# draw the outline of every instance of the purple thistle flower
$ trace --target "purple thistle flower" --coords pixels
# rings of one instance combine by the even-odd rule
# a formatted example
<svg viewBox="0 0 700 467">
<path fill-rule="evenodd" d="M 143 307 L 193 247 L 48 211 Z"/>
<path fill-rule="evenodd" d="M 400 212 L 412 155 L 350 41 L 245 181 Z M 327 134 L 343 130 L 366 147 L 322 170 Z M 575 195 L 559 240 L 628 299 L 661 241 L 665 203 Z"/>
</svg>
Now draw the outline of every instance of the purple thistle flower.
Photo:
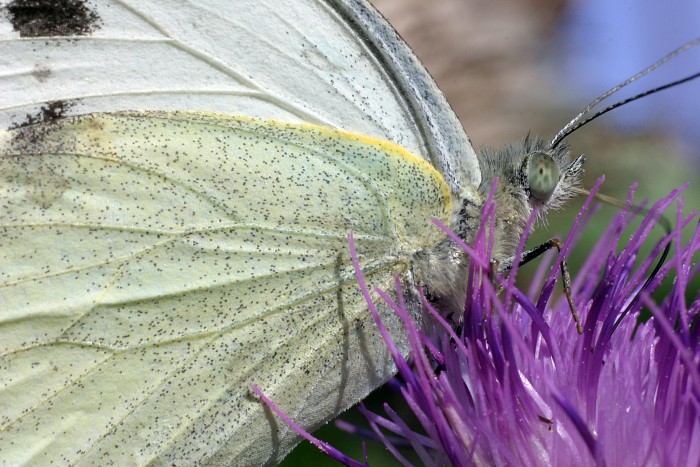
<svg viewBox="0 0 700 467">
<path fill-rule="evenodd" d="M 504 290 L 499 294 L 490 280 L 491 239 L 486 234 L 496 212 L 490 199 L 483 208 L 482 227 L 471 246 L 462 245 L 471 257 L 466 311 L 460 332 L 455 330 L 424 299 L 424 306 L 431 318 L 420 327 L 403 306 L 401 288 L 397 281 L 397 304 L 382 291 L 377 291 L 404 321 L 411 346 L 411 364 L 400 354 L 383 327 L 358 268 L 358 279 L 400 373 L 399 391 L 421 425 L 422 433 L 415 432 L 385 403 L 385 415 L 374 414 L 361 406 L 373 431 L 399 461 L 407 464 L 394 440 L 410 445 L 425 465 L 614 465 L 697 465 L 700 454 L 700 294 L 696 293 L 691 305 L 686 302 L 686 286 L 699 269 L 692 258 L 700 248 L 700 228 L 696 225 L 689 242 L 681 242 L 681 231 L 693 221 L 694 215 L 683 218 L 679 189 L 654 204 L 629 242 L 620 249 L 620 236 L 635 216 L 627 210 L 619 213 L 594 248 L 573 282 L 574 298 L 583 320 L 583 335 L 578 335 L 567 303 L 563 298 L 550 305 L 560 264 L 581 234 L 592 198 L 587 201 L 572 228 L 554 266 L 542 261 L 536 277 L 548 276 L 541 291 L 521 292 L 514 284 L 515 271 L 498 283 Z M 677 202 L 676 229 L 656 246 L 647 258 L 639 259 L 640 249 L 664 211 Z M 673 256 L 643 288 L 660 252 L 673 239 Z M 670 293 L 656 304 L 648 296 L 670 274 L 675 278 Z M 315 443 L 332 457 L 348 465 L 368 465 L 347 458 L 318 439 Z M 645 325 L 637 321 L 643 305 L 653 314 Z M 298 429 L 308 439 L 312 436 Z"/>
</svg>

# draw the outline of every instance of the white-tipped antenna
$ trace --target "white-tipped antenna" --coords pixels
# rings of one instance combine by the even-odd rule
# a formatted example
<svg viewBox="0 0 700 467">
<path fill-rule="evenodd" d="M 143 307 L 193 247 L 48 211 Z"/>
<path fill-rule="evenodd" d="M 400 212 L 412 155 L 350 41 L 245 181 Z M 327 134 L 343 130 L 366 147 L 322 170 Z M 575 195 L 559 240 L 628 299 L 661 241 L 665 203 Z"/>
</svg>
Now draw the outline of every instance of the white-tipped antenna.
<svg viewBox="0 0 700 467">
<path fill-rule="evenodd" d="M 679 80 L 660 87 L 645 92 L 619 102 L 603 110 L 584 120 L 585 117 L 600 103 L 618 91 L 649 73 L 684 52 L 700 44 L 700 38 L 696 38 L 671 52 L 645 69 L 633 76 L 617 85 L 594 100 L 587 106 L 557 133 L 550 144 L 550 148 L 555 148 L 569 135 L 582 126 L 601 115 L 613 109 L 637 99 L 691 80 L 700 77 L 700 73 L 694 74 Z"/>
</svg>

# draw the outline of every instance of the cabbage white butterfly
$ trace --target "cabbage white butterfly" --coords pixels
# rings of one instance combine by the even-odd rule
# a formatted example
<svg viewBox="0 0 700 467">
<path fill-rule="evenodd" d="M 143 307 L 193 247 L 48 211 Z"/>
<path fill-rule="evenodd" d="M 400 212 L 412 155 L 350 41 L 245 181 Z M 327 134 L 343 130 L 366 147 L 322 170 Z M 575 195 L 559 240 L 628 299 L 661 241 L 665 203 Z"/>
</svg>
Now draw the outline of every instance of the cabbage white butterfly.
<svg viewBox="0 0 700 467">
<path fill-rule="evenodd" d="M 0 103 L 0 196 L 2 200 L 0 246 L 0 360 L 1 394 L 0 455 L 5 463 L 142 464 L 152 462 L 251 465 L 278 461 L 299 441 L 295 434 L 277 422 L 248 388 L 254 382 L 309 428 L 319 425 L 362 398 L 394 373 L 390 357 L 356 288 L 347 253 L 347 232 L 354 231 L 368 273 L 377 287 L 390 284 L 396 271 L 408 278 L 411 272 L 410 252 L 442 240 L 429 218 L 450 220 L 453 192 L 478 200 L 479 166 L 465 133 L 428 75 L 386 22 L 365 2 L 286 2 L 284 12 L 271 3 L 200 1 L 184 3 L 104 1 L 95 3 L 69 2 L 71 22 L 55 22 L 56 15 L 18 8 L 6 12 L 0 56 L 13 58 L 2 63 Z"/>
<path fill-rule="evenodd" d="M 278 4 L 197 0 L 173 6 L 170 2 L 105 0 L 95 4 L 76 1 L 56 3 L 67 17 L 10 4 L 4 20 L 0 75 L 0 287 L 0 457 L 7 463 L 123 464 L 170 463 L 256 464 L 277 462 L 299 441 L 295 433 L 279 423 L 247 389 L 254 382 L 307 429 L 319 426 L 366 395 L 394 373 L 392 362 L 355 285 L 346 248 L 346 232 L 353 230 L 366 275 L 374 286 L 386 288 L 398 272 L 410 289 L 425 283 L 433 299 L 449 311 L 459 311 L 463 295 L 459 280 L 466 265 L 459 252 L 429 220 L 434 216 L 453 226 L 466 239 L 476 228 L 484 190 L 496 175 L 507 181 L 497 194 L 500 212 L 495 257 L 508 259 L 533 205 L 544 209 L 562 202 L 580 177 L 582 158 L 571 162 L 563 145 L 553 151 L 533 140 L 523 153 L 515 148 L 498 161 L 489 155 L 478 157 L 436 85 L 394 30 L 363 0 L 289 1 L 280 12 Z M 399 321 L 387 312 L 384 320 L 399 338 Z"/>
</svg>

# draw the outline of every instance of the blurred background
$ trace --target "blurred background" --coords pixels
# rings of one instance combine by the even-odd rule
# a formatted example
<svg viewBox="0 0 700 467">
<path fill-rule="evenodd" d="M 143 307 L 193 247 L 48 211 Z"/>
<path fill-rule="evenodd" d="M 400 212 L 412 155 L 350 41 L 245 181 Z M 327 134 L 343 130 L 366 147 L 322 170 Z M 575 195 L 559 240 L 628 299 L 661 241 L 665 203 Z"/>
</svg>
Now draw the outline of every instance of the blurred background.
<svg viewBox="0 0 700 467">
<path fill-rule="evenodd" d="M 371 0 L 414 50 L 441 88 L 477 149 L 482 146 L 497 146 L 522 139 L 529 131 L 549 139 L 594 98 L 700 34 L 700 2 L 639 0 L 438 0 Z M 585 186 L 590 187 L 602 174 L 606 177 L 602 192 L 624 199 L 632 183 L 638 182 L 635 200 L 656 200 L 683 183 L 690 182 L 684 196 L 686 213 L 700 206 L 700 79 L 612 111 L 568 138 L 573 154 L 587 154 Z M 611 99 L 611 103 L 633 94 L 700 71 L 700 50 L 691 50 Z M 616 210 L 607 206 L 596 214 L 569 262 L 572 275 Z M 532 246 L 554 236 L 564 237 L 581 204 L 574 202 L 566 210 L 550 215 L 548 225 L 540 227 L 529 242 Z M 357 459 L 362 460 L 361 439 L 345 434 L 330 423 L 316 434 Z M 305 442 L 290 455 L 283 465 L 335 465 Z M 368 443 L 367 450 L 371 466 L 399 465 L 380 444 Z M 381 404 L 393 396 L 388 390 L 375 392 L 366 403 L 382 414 Z M 364 418 L 352 409 L 340 418 L 363 425 Z M 522 269 L 518 279 L 525 285 L 528 275 L 536 266 Z M 697 281 L 688 288 L 694 297 L 700 285 Z M 397 410 L 400 403 L 389 402 Z M 657 241 L 652 235 L 650 247 Z"/>
</svg>

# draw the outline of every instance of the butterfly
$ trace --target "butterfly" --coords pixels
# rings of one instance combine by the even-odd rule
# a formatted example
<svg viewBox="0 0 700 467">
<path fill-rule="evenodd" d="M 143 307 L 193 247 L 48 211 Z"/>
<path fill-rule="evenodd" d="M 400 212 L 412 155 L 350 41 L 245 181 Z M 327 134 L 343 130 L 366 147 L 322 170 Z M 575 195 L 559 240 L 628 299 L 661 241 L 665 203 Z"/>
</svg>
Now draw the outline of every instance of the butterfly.
<svg viewBox="0 0 700 467">
<path fill-rule="evenodd" d="M 372 287 L 390 288 L 398 274 L 417 308 L 420 289 L 449 316 L 458 316 L 464 302 L 465 255 L 430 219 L 437 218 L 467 241 L 475 233 L 485 196 L 497 178 L 494 259 L 507 263 L 534 208 L 541 214 L 566 202 L 580 182 L 584 158 L 570 158 L 566 144 L 531 139 L 500 152 L 476 152 L 441 92 L 403 40 L 365 0 L 297 0 L 284 3 L 195 1 L 182 2 L 105 0 L 93 3 L 71 0 L 37 9 L 18 1 L 7 5 L 0 56 L 12 58 L 0 63 L 0 376 L 0 458 L 7 463 L 115 464 L 194 463 L 247 465 L 278 462 L 300 441 L 295 432 L 279 422 L 249 389 L 254 383 L 305 429 L 316 428 L 360 400 L 396 371 L 357 285 L 347 247 L 348 232 L 353 232 L 363 274 Z M 403 352 L 408 350 L 399 319 L 384 308 L 381 316 Z"/>
</svg>

